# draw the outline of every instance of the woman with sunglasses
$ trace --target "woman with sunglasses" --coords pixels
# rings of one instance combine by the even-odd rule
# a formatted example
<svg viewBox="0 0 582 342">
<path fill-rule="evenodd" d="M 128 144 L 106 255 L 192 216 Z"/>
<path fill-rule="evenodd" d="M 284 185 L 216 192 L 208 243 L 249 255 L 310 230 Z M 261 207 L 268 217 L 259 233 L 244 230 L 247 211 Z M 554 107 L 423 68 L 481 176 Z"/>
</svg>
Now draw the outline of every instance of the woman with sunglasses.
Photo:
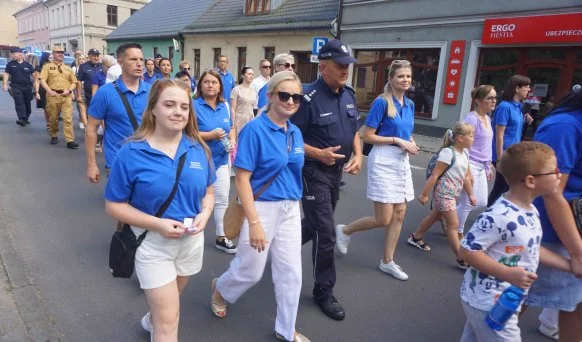
<svg viewBox="0 0 582 342">
<path fill-rule="evenodd" d="M 266 113 L 249 123 L 241 133 L 239 149 L 235 164 L 237 171 L 235 181 L 238 195 L 245 213 L 245 219 L 240 233 L 239 250 L 227 271 L 212 282 L 211 310 L 217 316 L 221 318 L 226 316 L 227 302 L 234 303 L 262 278 L 269 252 L 271 255 L 271 265 L 277 305 L 277 313 L 275 325 L 275 335 L 278 340 L 302 342 L 309 340 L 295 331 L 295 325 L 302 282 L 301 255 L 301 225 L 300 202 L 302 191 L 301 169 L 304 163 L 304 143 L 300 130 L 288 120 L 298 109 L 303 95 L 300 80 L 293 72 L 286 71 L 274 75 L 269 82 L 268 87 L 269 104 Z"/>
<path fill-rule="evenodd" d="M 254 118 L 253 110 L 258 101 L 258 95 L 251 86 L 254 79 L 254 70 L 250 67 L 246 66 L 241 69 L 241 81 L 231 92 L 230 104 L 232 115 L 235 125 L 237 137 L 244 126 Z"/>
<path fill-rule="evenodd" d="M 409 90 L 412 82 L 412 70 L 410 62 L 403 60 L 394 60 L 391 64 L 389 70 L 389 78 L 384 88 L 384 93 L 375 99 L 372 105 L 364 127 L 364 141 L 374 144 L 368 158 L 368 174 L 367 197 L 374 202 L 375 216 L 361 218 L 347 225 L 336 225 L 336 245 L 341 254 L 346 254 L 352 234 L 358 232 L 380 227 L 385 227 L 384 252 L 379 264 L 379 269 L 399 280 L 408 280 L 408 275 L 394 261 L 395 250 L 401 230 L 408 202 L 414 200 L 414 191 L 409 160 L 409 154 L 417 154 L 419 150 L 412 136 L 414 121 L 415 106 L 413 101 L 405 96 L 405 92 Z"/>
<path fill-rule="evenodd" d="M 213 186 L 215 198 L 214 218 L 216 233 L 215 247 L 230 255 L 237 252 L 237 246 L 225 237 L 223 219 L 229 201 L 230 183 L 230 173 L 228 165 L 229 153 L 234 145 L 235 139 L 235 132 L 228 103 L 223 97 L 223 85 L 221 77 L 216 70 L 210 69 L 201 75 L 193 103 L 202 137 L 210 147 L 216 171 L 217 179 Z"/>
<path fill-rule="evenodd" d="M 473 192 L 477 198 L 477 202 L 476 206 L 471 205 L 469 197 L 465 190 L 463 190 L 459 199 L 457 208 L 459 241 L 463 238 L 464 229 L 467 218 L 470 212 L 476 209 L 486 207 L 487 203 L 488 189 L 487 181 L 492 179 L 492 169 L 491 165 L 492 157 L 492 148 L 493 132 L 490 118 L 488 114 L 492 112 L 495 108 L 496 100 L 496 91 L 492 85 L 480 85 L 472 91 L 472 98 L 476 108 L 465 117 L 464 122 L 470 124 L 474 129 L 474 141 L 469 151 L 469 161 L 471 174 L 473 182 Z"/>
</svg>

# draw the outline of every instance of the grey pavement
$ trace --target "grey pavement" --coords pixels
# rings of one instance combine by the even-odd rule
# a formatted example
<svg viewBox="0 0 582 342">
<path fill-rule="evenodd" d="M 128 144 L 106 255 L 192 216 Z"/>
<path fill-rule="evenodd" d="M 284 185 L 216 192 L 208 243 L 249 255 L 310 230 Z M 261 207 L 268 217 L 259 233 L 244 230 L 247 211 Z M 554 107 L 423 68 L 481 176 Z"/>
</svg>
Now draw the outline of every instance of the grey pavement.
<svg viewBox="0 0 582 342">
<path fill-rule="evenodd" d="M 83 149 L 75 151 L 66 149 L 63 142 L 55 146 L 50 146 L 43 115 L 36 110 L 31 119 L 32 125 L 22 128 L 16 125 L 11 100 L 5 93 L 0 93 L 0 230 L 2 266 L 0 278 L 4 291 L 0 291 L 0 312 L 0 341 L 150 341 L 138 323 L 148 306 L 135 278 L 124 280 L 112 278 L 106 266 L 109 242 L 116 223 L 104 213 L 103 182 L 97 185 L 87 183 L 85 175 L 85 158 Z M 462 274 L 456 267 L 445 238 L 437 226 L 425 237 L 434 250 L 424 253 L 407 245 L 405 240 L 429 210 L 415 202 L 409 205 L 395 259 L 411 277 L 406 283 L 396 280 L 378 271 L 377 266 L 383 251 L 383 229 L 378 229 L 353 236 L 348 255 L 336 257 L 338 280 L 334 292 L 348 314 L 343 322 L 335 322 L 322 315 L 311 297 L 312 282 L 311 245 L 303 248 L 303 286 L 296 328 L 314 341 L 458 341 L 465 321 L 458 294 Z M 229 309 L 228 316 L 223 320 L 213 317 L 209 309 L 210 281 L 225 271 L 232 257 L 213 248 L 214 228 L 211 222 L 205 232 L 204 267 L 200 273 L 192 277 L 181 299 L 180 341 L 274 341 L 273 333 L 275 309 L 273 286 L 268 265 L 262 280 Z M 372 205 L 365 197 L 366 181 L 365 168 L 361 175 L 344 177 L 347 184 L 341 192 L 335 218 L 337 223 L 344 223 L 373 213 Z M 520 322 L 524 341 L 548 341 L 536 332 L 539 310 L 529 309 Z M 424 183 L 424 171 L 429 155 L 422 153 L 411 158 L 415 188 L 419 192 Z M 432 138 L 426 145 L 439 145 L 441 140 Z M 84 144 L 82 133 L 77 129 L 78 142 Z M 6 254 L 17 253 L 9 263 Z M 14 282 L 6 275 L 16 271 Z M 29 292 L 17 294 L 19 288 Z M 421 147 L 424 140 L 416 138 Z"/>
</svg>

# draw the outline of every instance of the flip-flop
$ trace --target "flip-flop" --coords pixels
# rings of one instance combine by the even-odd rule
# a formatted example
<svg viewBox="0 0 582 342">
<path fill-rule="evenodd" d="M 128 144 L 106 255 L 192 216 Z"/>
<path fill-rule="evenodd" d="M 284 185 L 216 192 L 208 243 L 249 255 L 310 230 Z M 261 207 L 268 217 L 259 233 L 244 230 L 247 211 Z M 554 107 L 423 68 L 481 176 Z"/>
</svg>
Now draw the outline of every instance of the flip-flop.
<svg viewBox="0 0 582 342">
<path fill-rule="evenodd" d="M 220 318 L 224 318 L 226 315 L 226 302 L 223 300 L 222 302 L 214 299 L 214 294 L 216 291 L 216 283 L 218 279 L 219 278 L 215 278 L 212 282 L 212 287 L 211 304 L 210 306 L 212 311 L 214 315 Z"/>
</svg>

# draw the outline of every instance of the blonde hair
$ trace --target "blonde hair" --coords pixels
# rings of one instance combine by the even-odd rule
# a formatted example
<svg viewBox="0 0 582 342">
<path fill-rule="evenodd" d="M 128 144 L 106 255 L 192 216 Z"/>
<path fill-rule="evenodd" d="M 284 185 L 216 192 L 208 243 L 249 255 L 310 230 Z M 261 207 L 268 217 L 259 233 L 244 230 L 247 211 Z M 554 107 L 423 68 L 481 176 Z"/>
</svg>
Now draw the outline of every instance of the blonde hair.
<svg viewBox="0 0 582 342">
<path fill-rule="evenodd" d="M 441 149 L 449 147 L 454 145 L 458 136 L 470 134 L 470 133 L 474 132 L 474 127 L 467 123 L 463 122 L 457 122 L 452 129 L 447 129 L 443 137 L 443 142 L 441 146 Z"/>
<path fill-rule="evenodd" d="M 171 87 L 176 87 L 184 90 L 190 100 L 190 86 L 179 80 L 167 79 L 160 79 L 155 82 L 152 87 L 149 94 L 147 107 L 143 113 L 141 126 L 138 129 L 127 141 L 143 141 L 155 131 L 156 127 L 155 117 L 153 111 L 160 98 L 162 93 L 167 89 Z M 203 148 L 209 161 L 212 160 L 210 149 L 201 137 L 195 113 L 193 107 L 192 101 L 189 101 L 189 114 L 186 126 L 183 132 L 190 139 L 199 143 Z"/>
<path fill-rule="evenodd" d="M 408 68 L 408 69 L 412 70 L 410 61 L 404 60 L 394 60 L 391 64 L 389 69 L 388 80 L 384 87 L 384 92 L 381 96 L 386 100 L 387 104 L 387 116 L 391 118 L 395 117 L 397 113 L 393 98 L 393 93 L 392 86 L 390 82 L 391 78 L 393 78 L 397 70 L 404 68 Z"/>
<path fill-rule="evenodd" d="M 274 74 L 270 79 L 267 86 L 267 93 L 269 97 L 275 92 L 280 84 L 285 81 L 293 81 L 297 83 L 301 90 L 301 81 L 298 75 L 291 71 L 283 71 Z M 268 112 L 271 107 L 270 100 L 264 112 Z"/>
<path fill-rule="evenodd" d="M 549 146 L 543 143 L 534 141 L 525 141 L 513 145 L 506 149 L 503 153 L 498 164 L 498 168 L 500 172 L 505 178 L 510 185 L 518 183 L 527 176 L 538 173 L 545 167 L 550 159 L 555 156 L 554 150 Z"/>
<path fill-rule="evenodd" d="M 33 68 L 36 68 L 38 66 L 39 62 L 38 63 L 38 58 L 35 54 L 31 53 L 29 53 L 25 55 L 24 60 L 33 66 Z"/>
</svg>

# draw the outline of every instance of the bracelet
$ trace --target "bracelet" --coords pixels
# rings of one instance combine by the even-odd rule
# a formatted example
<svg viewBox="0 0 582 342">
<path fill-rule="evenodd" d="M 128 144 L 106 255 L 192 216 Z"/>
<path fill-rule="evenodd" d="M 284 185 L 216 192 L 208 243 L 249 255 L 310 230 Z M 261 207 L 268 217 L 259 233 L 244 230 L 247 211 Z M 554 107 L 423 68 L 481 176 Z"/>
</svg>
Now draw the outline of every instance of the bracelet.
<svg viewBox="0 0 582 342">
<path fill-rule="evenodd" d="M 255 220 L 249 223 L 249 226 L 256 224 L 260 222 L 258 219 Z"/>
</svg>

